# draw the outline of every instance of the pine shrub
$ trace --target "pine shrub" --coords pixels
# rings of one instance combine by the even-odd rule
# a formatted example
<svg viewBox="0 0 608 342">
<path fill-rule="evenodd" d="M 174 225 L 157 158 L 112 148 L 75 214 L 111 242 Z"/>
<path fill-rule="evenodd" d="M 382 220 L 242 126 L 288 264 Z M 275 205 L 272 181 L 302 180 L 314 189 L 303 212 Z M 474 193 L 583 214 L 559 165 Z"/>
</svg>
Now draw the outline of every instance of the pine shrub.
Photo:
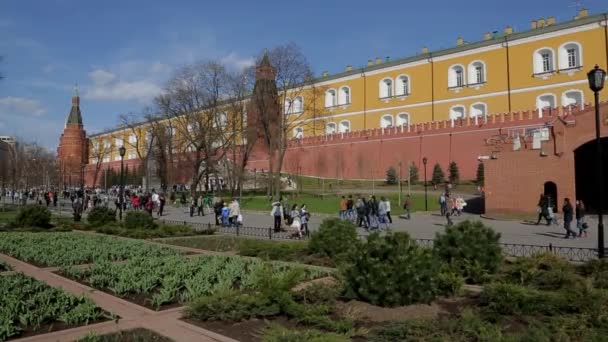
<svg viewBox="0 0 608 342">
<path fill-rule="evenodd" d="M 152 229 L 156 227 L 156 225 L 153 220 L 152 216 L 146 212 L 136 211 L 127 212 L 124 223 L 125 228 L 130 229 L 141 229 L 143 228 L 148 229 Z"/>
<path fill-rule="evenodd" d="M 386 184 L 391 185 L 397 184 L 398 180 L 397 172 L 395 168 L 391 166 L 386 172 Z"/>
<path fill-rule="evenodd" d="M 409 167 L 409 175 L 411 184 L 415 184 L 419 179 L 419 170 L 413 161 Z"/>
<path fill-rule="evenodd" d="M 472 222 L 467 220 L 456 225 L 448 228 L 442 233 L 437 233 L 433 248 L 436 254 L 470 282 L 475 283 L 483 282 L 485 274 L 492 274 L 496 272 L 502 261 L 502 250 L 499 244 L 500 234 L 495 232 L 491 228 L 484 226 L 481 221 Z"/>
<path fill-rule="evenodd" d="M 32 205 L 21 208 L 11 226 L 22 228 L 30 227 L 43 228 L 47 229 L 51 227 L 50 221 L 52 215 L 49 209 L 43 206 L 37 205 Z"/>
<path fill-rule="evenodd" d="M 439 260 L 434 256 L 431 250 L 417 246 L 410 238 L 407 233 L 394 233 L 382 236 L 376 233 L 369 236 L 366 243 L 362 244 L 349 254 L 348 262 L 343 269 L 347 296 L 357 298 L 375 305 L 386 306 L 395 306 L 431 302 L 439 292 L 437 285 L 440 268 Z"/>
<path fill-rule="evenodd" d="M 106 207 L 94 207 L 87 216 L 87 220 L 88 224 L 92 227 L 97 227 L 112 223 L 116 221 L 116 211 L 110 208 Z"/>
<path fill-rule="evenodd" d="M 448 176 L 450 183 L 454 184 L 458 184 L 460 179 L 459 173 L 459 169 L 457 164 L 454 160 L 449 164 L 448 173 L 449 171 L 449 176 Z"/>
<path fill-rule="evenodd" d="M 309 245 L 309 249 L 314 253 L 326 255 L 335 260 L 342 259 L 349 251 L 357 246 L 359 242 L 357 236 L 356 227 L 350 222 L 342 220 L 338 218 L 328 218 L 323 221 L 317 231 L 313 233 Z"/>
<path fill-rule="evenodd" d="M 484 185 L 485 179 L 485 169 L 484 164 L 480 162 L 478 165 L 476 175 L 476 181 L 477 185 L 482 186 Z"/>
</svg>

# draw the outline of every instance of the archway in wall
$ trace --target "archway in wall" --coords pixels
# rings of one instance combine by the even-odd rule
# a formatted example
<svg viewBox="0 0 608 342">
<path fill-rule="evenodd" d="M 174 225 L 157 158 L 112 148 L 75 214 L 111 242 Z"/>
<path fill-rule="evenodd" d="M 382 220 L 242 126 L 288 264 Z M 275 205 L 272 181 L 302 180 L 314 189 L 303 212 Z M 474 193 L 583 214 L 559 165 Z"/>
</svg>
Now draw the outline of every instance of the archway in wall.
<svg viewBox="0 0 608 342">
<path fill-rule="evenodd" d="M 558 198 L 557 185 L 553 182 L 549 181 L 544 183 L 544 195 L 550 200 L 549 204 L 553 209 L 554 213 L 558 211 L 558 207 L 559 207 L 557 202 Z"/>
<path fill-rule="evenodd" d="M 597 213 L 598 207 L 598 190 L 596 164 L 596 142 L 593 140 L 582 145 L 575 150 L 575 174 L 576 196 L 578 200 L 582 200 L 586 207 L 588 212 Z M 603 194 L 603 212 L 608 212 L 608 175 L 608 147 L 608 137 L 601 138 L 603 154 L 603 165 L 604 177 L 603 181 L 604 185 Z"/>
</svg>

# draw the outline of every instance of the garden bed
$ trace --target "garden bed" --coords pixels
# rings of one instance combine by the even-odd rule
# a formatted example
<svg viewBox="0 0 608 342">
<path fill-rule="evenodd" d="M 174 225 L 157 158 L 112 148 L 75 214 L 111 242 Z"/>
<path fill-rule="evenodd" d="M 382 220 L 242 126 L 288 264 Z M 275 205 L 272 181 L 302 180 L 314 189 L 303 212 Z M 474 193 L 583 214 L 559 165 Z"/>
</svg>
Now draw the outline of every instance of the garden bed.
<svg viewBox="0 0 608 342">
<path fill-rule="evenodd" d="M 66 329 L 101 322 L 111 318 L 110 314 L 106 313 L 86 297 L 78 297 L 67 294 L 61 290 L 50 287 L 43 283 L 21 274 L 12 274 L 0 277 L 0 297 L 2 301 L 0 308 L 0 341 L 13 338 L 24 337 Z"/>
<path fill-rule="evenodd" d="M 281 274 L 296 268 L 302 269 L 306 279 L 313 279 L 325 276 L 330 272 L 276 262 L 268 263 L 259 260 L 228 256 L 201 256 L 187 258 L 181 256 L 136 258 L 123 263 L 98 262 L 85 269 L 74 267 L 62 268 L 61 274 L 87 285 L 156 310 L 164 310 L 204 295 L 209 295 L 219 291 L 237 288 L 248 288 L 257 282 L 260 272 L 266 267 L 271 267 L 273 272 Z"/>
<path fill-rule="evenodd" d="M 121 331 L 114 333 L 107 334 L 103 335 L 98 335 L 94 333 L 90 334 L 84 338 L 77 341 L 80 342 L 150 342 L 172 342 L 173 340 L 149 330 L 142 328 L 138 328 L 130 330 Z"/>
<path fill-rule="evenodd" d="M 34 233 L 30 232 L 0 232 L 0 253 L 4 253 L 20 260 L 39 266 L 64 266 L 85 264 L 104 261 L 120 261 L 140 257 L 158 257 L 182 254 L 174 249 L 157 246 L 141 241 L 130 241 L 107 236 L 95 235 L 73 232 Z"/>
<path fill-rule="evenodd" d="M 10 265 L 5 262 L 1 260 L 0 261 L 0 272 L 4 272 L 11 271 L 12 269 Z"/>
</svg>

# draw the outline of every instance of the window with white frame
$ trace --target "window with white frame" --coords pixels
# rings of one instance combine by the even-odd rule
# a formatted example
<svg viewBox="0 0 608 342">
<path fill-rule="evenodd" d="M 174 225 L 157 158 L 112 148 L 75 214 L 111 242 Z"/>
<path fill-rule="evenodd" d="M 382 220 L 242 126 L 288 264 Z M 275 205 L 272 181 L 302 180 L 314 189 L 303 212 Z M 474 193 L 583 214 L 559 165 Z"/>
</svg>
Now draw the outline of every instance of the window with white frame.
<svg viewBox="0 0 608 342">
<path fill-rule="evenodd" d="M 284 110 L 284 114 L 289 114 L 293 113 L 293 102 L 291 98 L 287 98 L 285 99 Z"/>
<path fill-rule="evenodd" d="M 194 129 L 192 124 L 190 123 L 188 124 L 187 125 L 187 131 L 188 133 L 192 133 Z"/>
<path fill-rule="evenodd" d="M 533 63 L 534 61 L 534 73 L 537 74 L 548 73 L 554 71 L 554 56 L 553 49 L 549 48 L 544 48 L 537 50 L 534 54 Z"/>
<path fill-rule="evenodd" d="M 476 103 L 471 105 L 469 115 L 473 118 L 482 118 L 484 121 L 487 114 L 487 105 L 484 103 Z"/>
<path fill-rule="evenodd" d="M 583 92 L 580 90 L 571 90 L 564 92 L 562 96 L 562 104 L 563 106 L 574 107 L 580 107 L 582 108 L 584 102 L 583 101 Z"/>
<path fill-rule="evenodd" d="M 128 138 L 128 142 L 131 144 L 135 144 L 137 142 L 137 138 L 135 134 L 130 134 Z"/>
<path fill-rule="evenodd" d="M 227 121 L 228 121 L 226 113 L 217 113 L 215 117 L 214 127 L 220 127 L 222 128 L 227 126 Z"/>
<path fill-rule="evenodd" d="M 110 156 L 106 156 L 104 157 L 103 157 L 102 161 L 103 163 L 107 163 L 110 162 Z"/>
<path fill-rule="evenodd" d="M 556 99 L 555 95 L 551 94 L 543 94 L 545 95 L 538 96 L 536 101 L 537 109 L 540 111 L 547 109 L 551 109 L 556 108 Z"/>
<path fill-rule="evenodd" d="M 93 143 L 93 147 L 95 150 L 99 150 L 99 145 L 100 147 L 99 141 L 94 141 Z"/>
<path fill-rule="evenodd" d="M 393 81 L 389 78 L 387 78 L 380 81 L 380 86 L 379 84 L 380 90 L 380 95 L 379 93 L 380 98 L 389 98 L 393 96 Z"/>
<path fill-rule="evenodd" d="M 99 162 L 99 158 L 95 157 L 96 158 L 92 158 L 90 162 L 92 164 L 97 164 Z"/>
<path fill-rule="evenodd" d="M 336 106 L 336 93 L 335 89 L 330 89 L 326 91 L 325 98 L 325 107 L 332 107 Z"/>
<path fill-rule="evenodd" d="M 351 92 L 349 87 L 347 86 L 342 86 L 340 89 L 339 93 L 338 102 L 339 105 L 346 105 L 351 103 Z"/>
<path fill-rule="evenodd" d="M 336 132 L 336 123 L 331 122 L 326 124 L 326 134 L 332 134 Z"/>
<path fill-rule="evenodd" d="M 407 113 L 401 113 L 397 115 L 396 121 L 396 125 L 399 126 L 409 126 L 410 124 L 410 115 Z"/>
<path fill-rule="evenodd" d="M 571 69 L 578 68 L 582 66 L 582 59 L 581 57 L 582 53 L 580 44 L 575 42 L 570 42 L 562 45 L 559 49 L 559 60 L 558 58 L 559 65 L 559 69 Z"/>
<path fill-rule="evenodd" d="M 293 103 L 292 102 L 293 113 L 299 113 L 303 112 L 303 98 L 302 96 L 298 96 L 294 98 Z"/>
<path fill-rule="evenodd" d="M 461 105 L 457 105 L 452 107 L 451 106 L 449 116 L 450 120 L 455 120 L 466 117 L 465 116 L 465 107 Z"/>
<path fill-rule="evenodd" d="M 195 150 L 195 146 L 193 144 L 189 144 L 186 149 L 188 153 L 189 152 L 194 152 Z"/>
<path fill-rule="evenodd" d="M 342 120 L 339 124 L 339 132 L 342 133 L 346 133 L 350 131 L 350 121 L 346 120 Z"/>
<path fill-rule="evenodd" d="M 104 148 L 107 149 L 111 147 L 111 142 L 108 140 L 104 140 L 103 143 Z"/>
<path fill-rule="evenodd" d="M 465 81 L 464 68 L 460 65 L 455 65 L 451 67 L 450 68 L 448 74 L 448 87 L 453 88 L 462 87 L 465 85 Z"/>
<path fill-rule="evenodd" d="M 402 96 L 409 95 L 410 93 L 410 80 L 408 76 L 406 75 L 402 75 L 397 78 L 396 83 L 396 96 Z"/>
<path fill-rule="evenodd" d="M 385 128 L 392 127 L 393 125 L 393 116 L 389 114 L 386 114 L 381 117 L 381 119 L 380 124 L 381 128 Z"/>
<path fill-rule="evenodd" d="M 152 136 L 152 132 L 151 131 L 147 131 L 145 134 L 145 137 L 144 138 L 146 142 L 149 142 Z"/>
<path fill-rule="evenodd" d="M 302 127 L 295 127 L 293 131 L 293 134 L 294 138 L 299 139 L 303 138 L 304 134 L 304 131 Z"/>
<path fill-rule="evenodd" d="M 481 84 L 485 82 L 486 81 L 485 76 L 485 65 L 483 62 L 479 61 L 475 61 L 475 62 L 470 63 L 468 68 L 469 72 L 468 78 L 469 82 L 469 84 Z"/>
<path fill-rule="evenodd" d="M 121 160 L 121 156 L 117 153 L 116 152 L 114 159 L 115 161 L 119 161 Z"/>
<path fill-rule="evenodd" d="M 120 147 L 124 145 L 124 142 L 122 138 L 115 138 L 115 145 L 116 147 Z"/>
<path fill-rule="evenodd" d="M 127 159 L 135 159 L 137 158 L 137 154 L 134 152 L 129 152 L 127 155 Z"/>
</svg>

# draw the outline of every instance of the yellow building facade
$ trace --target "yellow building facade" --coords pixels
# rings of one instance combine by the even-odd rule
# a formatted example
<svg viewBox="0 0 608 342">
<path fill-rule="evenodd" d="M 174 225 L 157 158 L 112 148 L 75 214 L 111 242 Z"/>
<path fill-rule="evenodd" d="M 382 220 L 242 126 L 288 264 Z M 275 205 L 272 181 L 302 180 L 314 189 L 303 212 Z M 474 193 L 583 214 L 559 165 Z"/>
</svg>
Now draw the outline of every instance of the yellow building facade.
<svg viewBox="0 0 608 342">
<path fill-rule="evenodd" d="M 530 29 L 524 32 L 514 32 L 510 26 L 497 35 L 486 33 L 480 41 L 468 43 L 459 38 L 453 48 L 430 52 L 425 48 L 416 56 L 395 60 L 370 60 L 366 67 L 354 69 L 348 65 L 345 72 L 333 76 L 325 73 L 311 84 L 295 89 L 284 96 L 286 111 L 290 112 L 293 138 L 395 126 L 405 126 L 424 122 L 472 117 L 483 121 L 486 114 L 530 110 L 547 110 L 564 111 L 563 107 L 576 106 L 593 101 L 593 93 L 588 89 L 586 72 L 596 65 L 608 70 L 608 14 L 589 15 L 582 9 L 573 20 L 557 24 L 552 17 L 533 21 Z M 91 149 L 104 143 L 113 149 L 134 134 L 119 130 L 91 136 Z M 118 160 L 115 151 L 105 158 L 109 161 Z M 608 100 L 608 91 L 601 92 L 601 100 Z M 142 140 L 145 129 L 141 128 L 138 134 Z"/>
</svg>

